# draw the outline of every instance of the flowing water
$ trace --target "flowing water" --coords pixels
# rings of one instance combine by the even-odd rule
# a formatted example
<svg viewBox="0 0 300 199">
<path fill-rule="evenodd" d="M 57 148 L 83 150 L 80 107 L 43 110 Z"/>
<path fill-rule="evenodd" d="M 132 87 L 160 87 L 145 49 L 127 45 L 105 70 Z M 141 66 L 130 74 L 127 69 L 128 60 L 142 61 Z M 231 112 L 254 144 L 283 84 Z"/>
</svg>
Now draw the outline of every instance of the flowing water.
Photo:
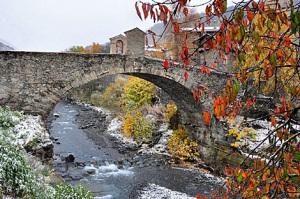
<svg viewBox="0 0 300 199">
<path fill-rule="evenodd" d="M 143 199 L 164 198 L 184 198 L 195 198 L 198 192 L 207 193 L 219 186 L 220 182 L 212 176 L 195 170 L 176 168 L 161 163 L 161 157 L 150 156 L 144 157 L 137 154 L 131 154 L 132 160 L 139 159 L 135 162 L 125 160 L 129 155 L 125 153 L 120 153 L 118 147 L 109 134 L 105 133 L 100 135 L 101 141 L 95 144 L 80 127 L 77 120 L 76 120 L 81 109 L 78 105 L 65 102 L 61 102 L 55 107 L 54 112 L 60 116 L 50 120 L 50 134 L 55 138 L 56 142 L 54 146 L 54 167 L 57 173 L 63 177 L 68 182 L 72 184 L 81 184 L 91 190 L 98 199 L 102 198 L 105 199 L 112 198 L 116 199 L 139 198 Z M 71 153 L 75 158 L 74 163 L 66 163 L 65 158 Z M 145 164 L 140 159 L 149 160 L 152 164 Z"/>
</svg>

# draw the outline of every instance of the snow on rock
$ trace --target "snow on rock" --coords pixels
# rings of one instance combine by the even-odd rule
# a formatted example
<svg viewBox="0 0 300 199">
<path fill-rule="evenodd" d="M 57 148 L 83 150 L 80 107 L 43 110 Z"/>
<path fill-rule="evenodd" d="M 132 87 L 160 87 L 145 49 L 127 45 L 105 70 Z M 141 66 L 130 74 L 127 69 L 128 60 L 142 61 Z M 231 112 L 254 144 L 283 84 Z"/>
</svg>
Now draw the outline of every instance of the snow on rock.
<svg viewBox="0 0 300 199">
<path fill-rule="evenodd" d="M 92 106 L 92 105 L 80 102 L 75 102 L 76 104 L 82 106 L 93 110 L 100 113 L 104 114 L 108 116 L 111 116 L 111 112 L 108 110 L 102 107 L 100 107 Z"/>
<path fill-rule="evenodd" d="M 47 155 L 52 157 L 52 152 L 53 144 L 50 138 L 48 131 L 45 129 L 44 124 L 40 116 L 25 115 L 21 121 L 15 126 L 13 130 L 15 139 L 14 143 L 28 150 L 39 151 L 42 153 L 51 153 Z"/>
<path fill-rule="evenodd" d="M 137 147 L 137 143 L 131 138 L 128 138 L 124 136 L 121 132 L 122 125 L 122 121 L 120 119 L 116 118 L 115 118 L 113 119 L 112 119 L 107 129 L 107 133 L 114 137 L 118 140 L 125 145 L 129 146 L 130 147 Z"/>
<path fill-rule="evenodd" d="M 142 190 L 140 196 L 137 198 L 140 199 L 179 199 L 195 199 L 195 197 L 191 197 L 184 193 L 173 191 L 164 187 L 162 187 L 158 185 L 152 184 L 150 184 Z"/>
<path fill-rule="evenodd" d="M 237 116 L 236 119 L 236 123 L 233 124 L 235 125 L 231 125 L 230 128 L 237 128 L 240 130 L 244 130 L 247 128 L 249 135 L 244 135 L 239 142 L 240 142 L 243 147 L 249 151 L 253 150 L 260 142 L 266 138 L 270 131 L 274 129 L 269 121 L 265 120 L 257 120 L 250 118 L 249 117 L 246 121 L 245 118 L 241 116 Z M 268 138 L 264 143 L 257 148 L 257 151 L 262 151 L 268 147 L 270 145 Z M 250 133 L 251 134 L 253 135 L 251 137 Z"/>
<path fill-rule="evenodd" d="M 157 144 L 156 144 L 151 148 L 148 147 L 148 145 L 142 145 L 142 148 L 138 151 L 142 153 L 155 154 L 160 154 L 170 156 L 169 152 L 168 154 L 167 144 L 169 139 L 173 132 L 173 130 L 168 129 L 168 125 L 166 124 L 162 124 L 158 130 L 162 135 L 160 139 Z"/>
</svg>

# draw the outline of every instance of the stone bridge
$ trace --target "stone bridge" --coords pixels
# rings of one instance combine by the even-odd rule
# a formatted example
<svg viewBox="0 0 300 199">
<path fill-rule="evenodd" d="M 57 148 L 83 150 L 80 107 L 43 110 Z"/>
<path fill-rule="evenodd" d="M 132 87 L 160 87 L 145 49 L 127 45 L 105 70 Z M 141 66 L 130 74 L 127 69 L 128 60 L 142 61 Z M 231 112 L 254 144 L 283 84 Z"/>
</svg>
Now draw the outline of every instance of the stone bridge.
<svg viewBox="0 0 300 199">
<path fill-rule="evenodd" d="M 198 68 L 192 68 L 188 69 L 189 77 L 187 81 L 184 80 L 184 68 L 178 66 L 172 67 L 166 72 L 162 66 L 163 61 L 145 57 L 134 58 L 127 55 L 105 54 L 87 54 L 65 53 L 24 52 L 18 51 L 12 52 L 8 51 L 0 52 L 0 105 L 7 105 L 12 107 L 29 113 L 46 115 L 58 101 L 65 97 L 70 90 L 107 75 L 124 74 L 139 77 L 153 83 L 167 92 L 176 103 L 182 111 L 183 117 L 188 118 L 187 122 L 196 133 L 192 134 L 199 140 L 206 140 L 205 143 L 209 143 L 217 141 L 222 141 L 224 136 L 219 133 L 220 131 L 213 127 L 208 130 L 203 124 L 202 119 L 202 110 L 211 109 L 204 104 L 196 104 L 192 95 L 192 90 L 200 85 L 206 85 L 211 91 L 216 91 L 224 86 L 226 76 L 216 73 L 212 73 L 209 76 L 200 74 Z"/>
</svg>

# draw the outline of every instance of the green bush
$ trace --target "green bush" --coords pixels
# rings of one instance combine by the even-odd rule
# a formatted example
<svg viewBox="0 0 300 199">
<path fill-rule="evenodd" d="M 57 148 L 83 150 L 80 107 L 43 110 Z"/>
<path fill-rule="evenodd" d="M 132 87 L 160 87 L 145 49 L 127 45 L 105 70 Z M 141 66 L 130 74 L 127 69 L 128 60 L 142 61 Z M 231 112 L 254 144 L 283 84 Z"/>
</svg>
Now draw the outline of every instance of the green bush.
<svg viewBox="0 0 300 199">
<path fill-rule="evenodd" d="M 57 185 L 55 191 L 56 189 L 53 199 L 92 199 L 94 198 L 91 193 L 84 188 L 85 187 L 80 186 L 74 187 L 70 185 L 64 184 L 60 184 L 62 185 Z"/>
<path fill-rule="evenodd" d="M 89 192 L 82 187 L 70 188 L 69 185 L 62 185 L 57 187 L 56 190 L 44 181 L 44 176 L 50 174 L 47 172 L 38 172 L 31 167 L 26 159 L 25 152 L 15 145 L 15 139 L 13 136 L 12 128 L 18 123 L 22 115 L 20 113 L 11 111 L 9 108 L 4 108 L 0 107 L 0 177 L 0 198 L 6 195 L 19 198 L 30 199 L 63 199 L 67 198 L 78 199 L 86 199 L 93 198 Z"/>
<path fill-rule="evenodd" d="M 17 147 L 10 144 L 0 139 L 0 183 L 3 193 L 12 193 L 16 195 L 14 196 L 21 197 L 30 196 L 34 195 L 35 177 L 21 152 L 19 151 Z"/>
<path fill-rule="evenodd" d="M 20 119 L 22 116 L 22 114 L 20 112 L 12 111 L 7 107 L 1 107 L 0 105 L 0 129 L 6 129 L 10 128 L 14 126 L 18 123 L 19 123 Z"/>
</svg>

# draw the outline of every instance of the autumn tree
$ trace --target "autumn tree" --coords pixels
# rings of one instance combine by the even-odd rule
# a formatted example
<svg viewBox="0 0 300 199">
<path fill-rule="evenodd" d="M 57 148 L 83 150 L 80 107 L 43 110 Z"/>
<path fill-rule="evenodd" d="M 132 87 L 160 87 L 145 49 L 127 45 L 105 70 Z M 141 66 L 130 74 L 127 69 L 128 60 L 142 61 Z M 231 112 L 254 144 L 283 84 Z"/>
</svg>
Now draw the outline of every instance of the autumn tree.
<svg viewBox="0 0 300 199">
<path fill-rule="evenodd" d="M 99 43 L 93 42 L 92 45 L 84 47 L 85 46 L 73 46 L 65 51 L 68 51 L 66 52 L 82 53 L 88 53 L 92 54 L 97 53 L 102 53 L 102 47 Z"/>
<path fill-rule="evenodd" d="M 210 0 L 202 2 L 191 0 L 155 0 L 151 1 L 136 1 L 135 7 L 140 20 L 152 19 L 154 22 L 161 21 L 166 24 L 172 24 L 174 32 L 180 32 L 182 24 L 174 20 L 177 14 L 189 15 L 190 7 L 205 7 L 205 16 L 200 16 L 198 20 L 193 19 L 195 28 L 204 32 L 204 23 L 211 23 L 212 19 L 217 19 L 219 23 L 219 30 L 205 39 L 199 44 L 198 48 L 202 47 L 217 50 L 220 58 L 229 55 L 233 55 L 232 70 L 226 72 L 229 77 L 223 91 L 217 96 L 213 96 L 213 105 L 210 110 L 203 113 L 206 126 L 210 128 L 210 118 L 214 116 L 217 120 L 232 121 L 242 111 L 249 111 L 256 105 L 258 96 L 264 96 L 270 99 L 268 112 L 257 119 L 267 119 L 271 122 L 273 127 L 266 136 L 249 154 L 239 168 L 225 168 L 227 179 L 227 193 L 223 194 L 223 198 L 234 198 L 238 197 L 249 198 L 300 198 L 300 146 L 299 142 L 300 136 L 299 126 L 300 114 L 300 80 L 299 65 L 300 3 L 292 0 L 283 1 L 279 0 L 247 0 L 234 3 L 233 7 L 227 8 L 227 0 Z M 182 64 L 186 66 L 186 71 L 188 71 L 191 56 L 198 50 L 189 48 L 183 44 L 181 53 Z M 251 155 L 255 153 L 256 149 L 266 141 L 270 142 L 266 157 L 258 157 L 249 161 Z M 217 70 L 212 64 L 201 67 L 203 74 L 209 75 L 209 71 L 224 72 Z M 198 102 L 200 92 L 196 92 L 194 96 Z M 169 66 L 166 60 L 162 66 Z M 219 60 L 216 60 L 214 64 L 218 64 Z"/>
<path fill-rule="evenodd" d="M 82 46 L 73 46 L 65 51 L 69 52 L 80 53 L 85 53 L 85 48 Z"/>
</svg>

